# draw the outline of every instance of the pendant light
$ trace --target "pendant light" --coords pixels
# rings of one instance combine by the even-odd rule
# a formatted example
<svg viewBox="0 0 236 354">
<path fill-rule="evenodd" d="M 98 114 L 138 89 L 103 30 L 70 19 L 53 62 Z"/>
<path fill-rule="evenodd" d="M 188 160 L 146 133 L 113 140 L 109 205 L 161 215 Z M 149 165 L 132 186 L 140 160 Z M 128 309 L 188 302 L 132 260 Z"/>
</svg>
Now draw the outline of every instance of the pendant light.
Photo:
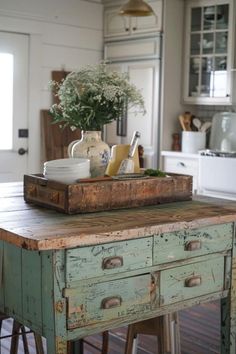
<svg viewBox="0 0 236 354">
<path fill-rule="evenodd" d="M 143 0 L 129 0 L 127 3 L 122 6 L 119 12 L 120 15 L 126 16 L 130 16 L 139 17 L 155 15 L 154 11 L 153 10 L 149 4 L 148 4 Z"/>
</svg>

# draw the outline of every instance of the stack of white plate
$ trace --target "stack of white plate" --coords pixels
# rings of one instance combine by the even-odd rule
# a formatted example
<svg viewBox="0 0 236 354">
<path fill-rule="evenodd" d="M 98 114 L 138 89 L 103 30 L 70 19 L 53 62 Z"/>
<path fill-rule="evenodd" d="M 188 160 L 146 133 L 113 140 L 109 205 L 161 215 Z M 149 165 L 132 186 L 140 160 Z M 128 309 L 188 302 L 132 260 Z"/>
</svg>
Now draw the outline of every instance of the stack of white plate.
<svg viewBox="0 0 236 354">
<path fill-rule="evenodd" d="M 86 178 L 90 178 L 90 160 L 83 158 L 63 158 L 65 159 L 60 159 L 48 161 L 44 163 L 44 169 L 43 173 L 46 178 L 52 180 L 60 182 L 69 184 L 74 183 L 79 179 Z"/>
</svg>

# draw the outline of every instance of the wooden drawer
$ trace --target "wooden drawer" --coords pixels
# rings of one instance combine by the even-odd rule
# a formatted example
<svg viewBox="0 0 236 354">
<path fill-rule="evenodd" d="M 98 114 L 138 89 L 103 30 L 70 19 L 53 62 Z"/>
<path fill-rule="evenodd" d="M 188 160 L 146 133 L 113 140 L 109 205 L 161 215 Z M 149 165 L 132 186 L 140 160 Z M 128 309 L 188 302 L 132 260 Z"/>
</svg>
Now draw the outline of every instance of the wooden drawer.
<svg viewBox="0 0 236 354">
<path fill-rule="evenodd" d="M 98 245 L 94 246 L 66 250 L 66 282 L 67 284 L 74 281 L 107 275 L 121 273 L 127 271 L 148 267 L 152 265 L 152 255 L 153 237 L 143 238 L 143 239 L 124 241 Z"/>
<path fill-rule="evenodd" d="M 68 308 L 67 319 L 67 328 L 70 329 L 86 326 L 90 324 L 100 323 L 102 321 L 106 321 L 123 317 L 129 317 L 133 315 L 145 313 L 155 307 L 159 305 L 159 301 L 157 279 L 149 274 L 145 274 L 137 276 L 101 283 L 87 283 L 73 289 L 65 289 L 64 296 L 67 297 Z M 158 278 L 158 272 L 156 276 Z"/>
<path fill-rule="evenodd" d="M 233 230 L 233 223 L 229 223 L 215 226 L 211 226 L 190 230 L 185 230 L 157 235 L 154 236 L 153 261 L 154 265 L 166 263 L 189 258 L 227 250 L 232 248 Z"/>
<path fill-rule="evenodd" d="M 193 298 L 207 294 L 222 291 L 224 288 L 224 257 L 220 256 L 211 260 L 187 265 L 161 271 L 160 278 L 160 302 L 161 306 Z"/>
</svg>

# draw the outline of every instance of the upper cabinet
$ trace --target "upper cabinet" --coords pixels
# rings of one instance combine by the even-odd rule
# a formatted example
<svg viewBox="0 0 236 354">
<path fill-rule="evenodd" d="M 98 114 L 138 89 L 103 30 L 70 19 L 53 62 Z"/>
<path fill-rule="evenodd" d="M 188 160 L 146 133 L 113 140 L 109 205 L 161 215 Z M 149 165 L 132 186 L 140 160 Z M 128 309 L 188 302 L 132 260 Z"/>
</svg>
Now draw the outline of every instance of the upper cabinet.
<svg viewBox="0 0 236 354">
<path fill-rule="evenodd" d="M 184 102 L 194 104 L 232 104 L 234 100 L 233 95 L 233 77 L 234 73 L 233 66 L 233 40 L 234 22 L 233 14 L 234 12 L 233 1 L 229 0 L 208 0 L 204 1 L 200 0 L 195 0 L 186 2 L 185 54 L 184 66 L 183 70 L 184 74 Z"/>
<path fill-rule="evenodd" d="M 104 12 L 104 34 L 105 40 L 114 39 L 115 37 L 120 38 L 124 38 L 135 37 L 139 36 L 143 34 L 148 34 L 152 32 L 157 32 L 162 30 L 162 0 L 147 1 L 153 9 L 155 13 L 153 16 L 139 17 L 119 16 L 119 10 L 122 5 L 116 6 L 106 6 Z"/>
</svg>

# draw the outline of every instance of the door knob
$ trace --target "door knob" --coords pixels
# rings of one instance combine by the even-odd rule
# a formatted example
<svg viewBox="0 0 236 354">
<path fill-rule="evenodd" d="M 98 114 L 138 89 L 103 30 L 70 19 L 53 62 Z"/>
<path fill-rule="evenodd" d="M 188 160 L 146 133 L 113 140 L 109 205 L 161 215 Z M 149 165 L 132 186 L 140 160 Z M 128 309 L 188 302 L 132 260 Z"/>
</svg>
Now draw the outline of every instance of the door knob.
<svg viewBox="0 0 236 354">
<path fill-rule="evenodd" d="M 25 155 L 23 154 L 28 153 L 28 149 L 20 148 L 18 150 L 18 154 L 21 155 Z"/>
</svg>

